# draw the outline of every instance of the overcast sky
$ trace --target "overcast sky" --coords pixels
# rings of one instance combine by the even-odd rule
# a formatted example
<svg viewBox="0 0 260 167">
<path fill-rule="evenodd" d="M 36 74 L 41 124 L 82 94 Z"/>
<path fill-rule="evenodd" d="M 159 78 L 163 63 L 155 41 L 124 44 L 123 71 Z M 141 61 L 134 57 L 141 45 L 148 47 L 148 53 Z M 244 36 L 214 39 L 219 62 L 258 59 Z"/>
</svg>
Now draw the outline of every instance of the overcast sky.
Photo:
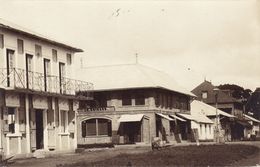
<svg viewBox="0 0 260 167">
<path fill-rule="evenodd" d="M 260 2 L 257 0 L 234 0 L 230 1 L 218 0 L 211 0 L 159 1 L 90 1 L 78 0 L 54 1 L 48 0 L 44 1 L 28 0 L 8 0 L 4 1 L 0 0 L 0 18 L 10 21 L 39 33 L 81 48 L 86 52 L 77 55 L 78 59 L 78 67 L 80 67 L 80 57 L 82 57 L 84 66 L 90 66 L 114 64 L 124 64 L 135 63 L 136 52 L 138 55 L 138 62 L 158 69 L 172 75 L 179 84 L 190 90 L 202 82 L 205 78 L 211 81 L 215 85 L 227 83 L 237 84 L 246 88 L 250 88 L 254 91 L 256 87 L 260 87 Z"/>
</svg>

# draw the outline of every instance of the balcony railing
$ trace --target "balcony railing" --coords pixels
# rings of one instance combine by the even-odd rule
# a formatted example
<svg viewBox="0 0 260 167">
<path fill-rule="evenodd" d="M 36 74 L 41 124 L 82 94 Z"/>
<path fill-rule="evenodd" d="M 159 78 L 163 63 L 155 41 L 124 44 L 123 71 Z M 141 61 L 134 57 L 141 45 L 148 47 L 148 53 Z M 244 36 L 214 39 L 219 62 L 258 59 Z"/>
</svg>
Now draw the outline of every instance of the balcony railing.
<svg viewBox="0 0 260 167">
<path fill-rule="evenodd" d="M 0 68 L 0 85 L 1 85 L 7 88 L 22 89 L 27 89 L 37 91 L 53 93 L 59 94 L 74 95 L 78 92 L 83 92 L 92 91 L 93 89 L 93 84 L 88 82 L 62 77 L 51 75 L 46 75 L 46 77 L 43 73 L 27 71 L 23 69 L 15 68 L 8 69 L 6 68 Z"/>
</svg>

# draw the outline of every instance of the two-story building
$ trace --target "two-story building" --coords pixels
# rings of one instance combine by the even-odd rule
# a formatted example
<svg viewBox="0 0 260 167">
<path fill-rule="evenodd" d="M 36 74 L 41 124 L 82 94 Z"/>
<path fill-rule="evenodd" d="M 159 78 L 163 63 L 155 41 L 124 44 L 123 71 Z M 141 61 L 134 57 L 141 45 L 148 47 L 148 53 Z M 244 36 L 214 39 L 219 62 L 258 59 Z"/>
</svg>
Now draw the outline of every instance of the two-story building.
<svg viewBox="0 0 260 167">
<path fill-rule="evenodd" d="M 31 153 L 37 150 L 68 150 L 75 149 L 77 145 L 76 116 L 76 110 L 78 109 L 79 99 L 75 94 L 80 91 L 87 91 L 93 88 L 93 84 L 74 79 L 74 53 L 78 52 L 82 52 L 82 50 L 43 36 L 9 22 L 1 19 L 0 23 L 0 92 L 0 150 L 8 155 L 13 154 L 22 154 Z"/>
<path fill-rule="evenodd" d="M 221 119 L 220 122 L 221 127 L 225 132 L 225 138 L 230 138 L 226 136 L 231 136 L 231 140 L 240 140 L 244 138 L 244 131 L 245 129 L 250 127 L 251 125 L 244 119 L 243 112 L 243 104 L 241 100 L 238 100 L 232 97 L 229 91 L 218 90 L 214 89 L 217 87 L 210 82 L 205 80 L 205 81 L 192 90 L 192 94 L 193 93 L 197 96 L 197 100 L 201 101 L 219 109 L 229 114 L 234 116 L 234 118 L 228 117 L 230 118 Z"/>
<path fill-rule="evenodd" d="M 102 143 L 113 143 L 117 144 L 138 143 L 150 143 L 153 138 L 158 137 L 167 142 L 177 142 L 186 141 L 191 139 L 191 120 L 185 118 L 190 115 L 190 102 L 194 96 L 193 94 L 179 86 L 172 77 L 164 73 L 153 68 L 138 64 L 127 64 L 123 65 L 116 65 L 92 67 L 81 69 L 81 76 L 95 84 L 94 95 L 95 102 L 85 104 L 81 107 L 86 109 L 79 111 L 78 123 L 78 145 Z"/>
</svg>

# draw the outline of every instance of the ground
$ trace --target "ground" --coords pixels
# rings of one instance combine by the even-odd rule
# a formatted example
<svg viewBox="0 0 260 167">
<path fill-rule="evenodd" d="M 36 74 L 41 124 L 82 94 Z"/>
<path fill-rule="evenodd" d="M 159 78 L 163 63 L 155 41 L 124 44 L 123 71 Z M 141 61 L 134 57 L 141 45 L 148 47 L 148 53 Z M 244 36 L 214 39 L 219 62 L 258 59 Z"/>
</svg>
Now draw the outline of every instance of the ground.
<svg viewBox="0 0 260 167">
<path fill-rule="evenodd" d="M 221 166 L 225 165 L 244 166 L 253 166 L 260 163 L 260 152 L 259 150 L 260 146 L 260 142 L 239 142 L 222 145 L 213 145 L 209 143 L 204 143 L 207 145 L 195 146 L 184 146 L 172 147 L 157 151 L 151 151 L 151 147 L 145 147 L 141 146 L 137 147 L 125 147 L 93 151 L 80 154 L 68 154 L 42 159 L 31 159 L 19 160 L 10 166 L 17 167 L 25 166 L 28 167 L 35 166 L 39 167 L 64 166 L 91 166 L 95 165 L 102 166 L 116 166 L 114 165 L 126 166 L 127 164 L 143 166 L 148 165 L 152 166 L 181 165 L 189 165 L 187 166 L 195 165 L 199 166 L 216 165 Z M 257 146 L 259 148 L 257 149 L 249 145 Z"/>
</svg>

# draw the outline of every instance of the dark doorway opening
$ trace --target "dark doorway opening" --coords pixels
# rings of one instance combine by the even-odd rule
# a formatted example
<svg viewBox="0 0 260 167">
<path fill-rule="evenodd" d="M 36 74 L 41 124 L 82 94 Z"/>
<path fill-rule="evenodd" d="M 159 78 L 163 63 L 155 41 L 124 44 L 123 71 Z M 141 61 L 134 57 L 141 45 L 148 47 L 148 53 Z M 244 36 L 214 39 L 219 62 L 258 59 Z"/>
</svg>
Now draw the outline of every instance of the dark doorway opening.
<svg viewBox="0 0 260 167">
<path fill-rule="evenodd" d="M 137 142 L 141 142 L 141 122 L 125 122 L 127 123 L 123 123 L 124 139 L 125 139 L 124 143 L 127 144 L 135 144 Z"/>
<path fill-rule="evenodd" d="M 36 117 L 36 149 L 42 149 L 44 147 L 43 142 L 44 142 L 43 139 L 43 110 L 36 110 L 36 115 L 35 113 Z"/>
</svg>

